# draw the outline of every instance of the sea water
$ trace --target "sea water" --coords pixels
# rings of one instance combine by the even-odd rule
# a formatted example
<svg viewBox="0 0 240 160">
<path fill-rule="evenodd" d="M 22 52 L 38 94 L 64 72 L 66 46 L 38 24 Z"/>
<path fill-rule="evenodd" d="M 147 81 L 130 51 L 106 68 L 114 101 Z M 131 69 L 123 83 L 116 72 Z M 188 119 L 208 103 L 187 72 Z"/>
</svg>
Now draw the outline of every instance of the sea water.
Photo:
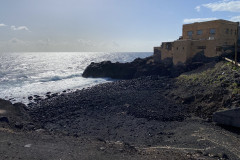
<svg viewBox="0 0 240 160">
<path fill-rule="evenodd" d="M 94 85 L 111 81 L 111 79 L 105 78 L 83 78 L 82 74 L 85 68 L 92 62 L 99 62 L 107 60 L 114 62 L 129 62 L 139 57 L 142 58 L 149 56 L 153 54 L 152 52 L 127 52 L 122 53 L 86 52 L 29 52 L 27 53 L 0 53 L 0 98 L 10 100 L 15 103 L 16 102 L 29 103 L 28 97 L 30 96 L 37 95 L 42 96 L 46 94 L 46 92 L 57 93 L 68 90 L 74 90 L 89 87 Z"/>
</svg>

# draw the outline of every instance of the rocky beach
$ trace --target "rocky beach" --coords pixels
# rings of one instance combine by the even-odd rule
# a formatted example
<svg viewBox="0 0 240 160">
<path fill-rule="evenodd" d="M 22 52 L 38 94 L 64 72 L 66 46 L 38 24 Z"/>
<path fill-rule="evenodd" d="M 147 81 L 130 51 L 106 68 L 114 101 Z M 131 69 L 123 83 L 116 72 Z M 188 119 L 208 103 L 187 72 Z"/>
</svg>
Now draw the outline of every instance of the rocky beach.
<svg viewBox="0 0 240 160">
<path fill-rule="evenodd" d="M 92 64 L 85 70 L 92 70 L 84 73 L 84 77 L 109 77 L 127 80 L 118 80 L 71 92 L 64 92 L 60 94 L 48 93 L 45 99 L 36 96 L 30 98 L 37 101 L 26 106 L 19 103 L 13 104 L 5 100 L 0 100 L 0 118 L 1 132 L 0 155 L 6 159 L 165 159 L 230 159 L 235 160 L 240 159 L 239 128 L 218 125 L 212 121 L 213 113 L 220 110 L 239 107 L 240 95 L 240 70 L 229 63 L 224 61 L 214 61 L 202 64 L 196 63 L 189 68 L 172 68 L 166 63 L 155 63 L 154 58 L 150 57 L 142 60 L 138 59 L 132 63 L 124 64 L 105 62 Z M 97 71 L 90 69 L 97 67 Z M 126 67 L 129 72 L 124 72 Z"/>
</svg>

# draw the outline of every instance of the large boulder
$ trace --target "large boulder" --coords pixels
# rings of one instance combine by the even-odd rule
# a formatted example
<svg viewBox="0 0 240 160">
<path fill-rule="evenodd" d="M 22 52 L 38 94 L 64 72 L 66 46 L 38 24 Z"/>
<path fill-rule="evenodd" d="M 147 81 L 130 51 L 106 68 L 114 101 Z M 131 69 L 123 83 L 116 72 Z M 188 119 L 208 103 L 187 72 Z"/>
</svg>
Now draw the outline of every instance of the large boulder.
<svg viewBox="0 0 240 160">
<path fill-rule="evenodd" d="M 136 67 L 135 69 L 130 63 L 113 63 L 109 61 L 104 61 L 100 63 L 96 63 L 92 62 L 85 70 L 83 74 L 83 77 L 91 77 L 95 78 L 100 77 L 108 77 L 116 79 L 131 79 L 136 71 Z"/>
<path fill-rule="evenodd" d="M 236 127 L 240 127 L 240 108 L 235 108 L 237 109 L 231 109 L 217 112 L 213 114 L 213 121 L 219 124 L 231 126 Z"/>
<path fill-rule="evenodd" d="M 20 103 L 17 103 L 13 104 L 9 101 L 2 99 L 0 99 L 0 126 L 3 127 L 11 127 L 19 129 L 23 129 L 21 128 L 28 129 L 33 125 L 30 117 L 28 113 L 28 109 L 27 108 L 24 104 Z"/>
<path fill-rule="evenodd" d="M 139 58 L 135 59 L 133 62 L 127 63 L 118 63 L 120 62 L 113 63 L 109 61 L 99 62 L 101 63 L 96 63 L 92 62 L 85 70 L 83 73 L 83 77 L 91 77 L 95 78 L 102 77 L 107 77 L 115 79 L 128 79 L 137 78 L 142 76 L 157 75 L 166 76 L 171 75 L 172 71 L 171 72 L 172 64 L 173 63 L 169 63 L 159 62 L 155 61 L 154 57 L 151 56 L 143 59 Z"/>
</svg>

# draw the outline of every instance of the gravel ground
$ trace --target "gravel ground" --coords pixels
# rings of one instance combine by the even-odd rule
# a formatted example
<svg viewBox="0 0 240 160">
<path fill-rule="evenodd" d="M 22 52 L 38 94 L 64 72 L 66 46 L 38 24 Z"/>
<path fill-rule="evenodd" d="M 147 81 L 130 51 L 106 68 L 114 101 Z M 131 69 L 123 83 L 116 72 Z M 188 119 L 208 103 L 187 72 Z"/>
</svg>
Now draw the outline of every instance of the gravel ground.
<svg viewBox="0 0 240 160">
<path fill-rule="evenodd" d="M 195 118 L 195 112 L 188 108 L 192 105 L 177 102 L 180 100 L 174 100 L 170 93 L 176 86 L 176 79 L 170 79 L 165 77 L 151 76 L 130 80 L 124 80 L 103 84 L 90 88 L 71 93 L 64 94 L 48 99 L 46 99 L 37 104 L 32 106 L 31 114 L 35 121 L 40 123 L 46 129 L 53 132 L 80 137 L 89 137 L 106 141 L 118 141 L 128 143 L 137 148 L 172 149 L 192 155 L 198 155 L 206 158 L 225 159 L 240 159 L 239 146 L 239 133 L 232 133 L 216 125 L 208 119 Z"/>
<path fill-rule="evenodd" d="M 230 159 L 235 160 L 240 159 L 240 134 L 239 129 L 219 126 L 211 122 L 211 115 L 214 111 L 227 106 L 225 101 L 233 102 L 236 101 L 237 94 L 230 92 L 235 89 L 228 85 L 224 86 L 220 85 L 228 82 L 219 80 L 218 83 L 209 83 L 211 79 L 216 79 L 224 69 L 226 72 L 228 68 L 216 69 L 215 64 L 211 67 L 207 67 L 197 71 L 175 78 L 152 76 L 129 80 L 121 80 L 96 86 L 71 93 L 63 93 L 59 95 L 55 94 L 46 99 L 41 100 L 34 104 L 30 104 L 27 109 L 23 106 L 19 104 L 14 107 L 5 107 L 12 106 L 9 102 L 0 101 L 0 122 L 1 126 L 0 135 L 0 156 L 6 159 L 108 159 L 222 159 Z M 198 80 L 194 79 L 196 73 L 202 73 L 212 68 L 215 74 L 211 74 L 207 79 L 205 74 L 198 75 Z M 229 84 L 234 83 L 238 78 L 234 72 L 234 76 L 229 76 L 230 72 L 226 77 L 230 77 L 228 80 Z M 19 108 L 23 107 L 20 114 L 16 114 L 13 109 Z M 219 86 L 222 86 L 220 91 L 229 91 L 225 93 L 219 92 L 215 92 Z M 229 97 L 223 101 L 219 101 L 225 96 Z M 4 110 L 9 108 L 13 108 L 5 113 Z"/>
</svg>

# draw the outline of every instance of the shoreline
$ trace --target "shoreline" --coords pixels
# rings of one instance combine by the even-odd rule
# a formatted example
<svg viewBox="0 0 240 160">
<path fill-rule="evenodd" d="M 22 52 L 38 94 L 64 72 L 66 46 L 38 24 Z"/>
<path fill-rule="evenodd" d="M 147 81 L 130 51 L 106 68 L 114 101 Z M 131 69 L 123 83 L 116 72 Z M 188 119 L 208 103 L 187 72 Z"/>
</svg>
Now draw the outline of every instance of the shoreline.
<svg viewBox="0 0 240 160">
<path fill-rule="evenodd" d="M 127 149 L 120 153 L 118 158 L 121 159 L 123 154 L 130 153 L 137 159 L 138 156 L 153 159 L 151 154 L 142 155 L 143 151 L 153 152 L 157 158 L 168 159 L 220 159 L 240 159 L 240 154 L 239 149 L 240 143 L 239 138 L 239 132 L 235 129 L 227 130 L 211 122 L 211 116 L 214 111 L 221 108 L 220 104 L 224 105 L 226 100 L 230 104 L 236 100 L 225 96 L 230 93 L 221 94 L 223 90 L 229 89 L 227 85 L 219 90 L 219 85 L 226 84 L 224 80 L 213 83 L 208 83 L 209 79 L 216 79 L 213 73 L 207 79 L 205 73 L 209 70 L 217 75 L 224 70 L 226 74 L 220 78 L 230 77 L 229 81 L 233 80 L 239 76 L 232 76 L 227 72 L 231 70 L 227 63 L 222 62 L 183 74 L 176 78 L 172 78 L 156 76 L 151 76 L 128 80 L 123 80 L 97 85 L 90 88 L 60 95 L 39 101 L 37 104 L 32 104 L 27 112 L 31 118 L 31 123 L 40 127 L 29 130 L 35 132 L 39 129 L 44 129 L 48 134 L 57 136 L 62 135 L 70 138 L 87 138 L 94 144 L 100 141 L 108 146 L 113 143 L 115 145 L 124 144 Z M 112 149 L 117 154 L 120 148 L 109 148 L 104 146 L 101 150 L 105 153 Z M 196 74 L 201 74 L 197 80 L 194 78 Z M 211 108 L 214 103 L 219 108 Z M 41 138 L 47 133 L 39 133 Z M 76 149 L 73 145 L 71 150 L 75 151 Z M 168 152 L 162 155 L 157 153 L 164 152 Z M 209 89 L 201 90 L 204 86 Z M 219 98 L 225 100 L 219 102 Z M 91 154 L 87 151 L 85 155 Z M 24 128 L 19 131 L 25 131 Z M 97 149 L 89 147 L 93 150 Z M 114 153 L 110 156 L 114 157 Z"/>
</svg>

